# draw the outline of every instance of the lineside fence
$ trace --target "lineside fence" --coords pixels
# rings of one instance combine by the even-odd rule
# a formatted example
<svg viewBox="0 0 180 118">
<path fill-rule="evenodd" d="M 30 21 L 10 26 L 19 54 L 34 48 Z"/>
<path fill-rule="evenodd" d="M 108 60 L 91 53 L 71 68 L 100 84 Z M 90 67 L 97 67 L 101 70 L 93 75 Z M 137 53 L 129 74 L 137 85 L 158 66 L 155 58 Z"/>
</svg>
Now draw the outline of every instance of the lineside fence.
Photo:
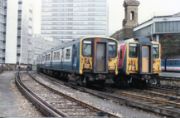
<svg viewBox="0 0 180 118">
<path fill-rule="evenodd" d="M 32 65 L 28 64 L 22 64 L 18 65 L 16 64 L 0 64 L 0 73 L 2 73 L 4 71 L 18 71 L 16 70 L 22 71 L 31 70 L 32 69 Z"/>
</svg>

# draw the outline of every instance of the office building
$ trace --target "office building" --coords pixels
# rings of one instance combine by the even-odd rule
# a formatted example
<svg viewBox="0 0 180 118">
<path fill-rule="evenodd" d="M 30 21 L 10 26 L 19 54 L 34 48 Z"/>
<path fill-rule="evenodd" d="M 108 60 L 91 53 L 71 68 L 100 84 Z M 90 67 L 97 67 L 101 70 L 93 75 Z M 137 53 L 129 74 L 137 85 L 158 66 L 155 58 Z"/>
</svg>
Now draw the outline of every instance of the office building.
<svg viewBox="0 0 180 118">
<path fill-rule="evenodd" d="M 5 43 L 6 39 L 5 41 L 6 37 L 6 14 L 7 4 L 6 0 L 0 0 L 0 63 L 4 63 L 5 61 Z"/>
<path fill-rule="evenodd" d="M 49 37 L 63 41 L 69 41 L 74 39 L 78 39 L 83 36 L 92 35 L 97 35 L 104 36 L 108 35 L 108 11 L 107 0 L 42 0 L 42 7 L 41 28 L 41 34 L 46 37 Z"/>
<path fill-rule="evenodd" d="M 32 63 L 31 56 L 32 56 L 31 47 L 32 27 L 32 6 L 30 1 L 26 0 L 0 0 L 0 63 L 5 63 L 12 64 L 21 63 L 25 64 Z"/>
</svg>

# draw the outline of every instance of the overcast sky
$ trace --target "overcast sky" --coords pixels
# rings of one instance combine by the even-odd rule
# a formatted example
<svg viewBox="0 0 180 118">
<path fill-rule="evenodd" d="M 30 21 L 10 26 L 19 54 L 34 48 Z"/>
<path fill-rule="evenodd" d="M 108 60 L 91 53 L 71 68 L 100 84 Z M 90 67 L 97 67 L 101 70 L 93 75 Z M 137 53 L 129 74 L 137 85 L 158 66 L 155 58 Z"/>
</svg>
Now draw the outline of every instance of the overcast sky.
<svg viewBox="0 0 180 118">
<path fill-rule="evenodd" d="M 162 15 L 170 15 L 175 13 L 180 12 L 180 0 L 138 0 L 140 1 L 139 12 L 139 23 L 140 23 L 149 19 L 153 17 L 153 16 Z M 125 0 L 108 0 L 109 10 L 109 33 L 110 35 L 119 29 L 123 28 L 122 27 L 122 21 L 124 18 L 124 12 L 123 1 Z M 42 0 L 34 0 L 34 10 L 35 8 L 34 17 L 34 32 L 36 33 L 40 33 L 40 1 Z"/>
</svg>

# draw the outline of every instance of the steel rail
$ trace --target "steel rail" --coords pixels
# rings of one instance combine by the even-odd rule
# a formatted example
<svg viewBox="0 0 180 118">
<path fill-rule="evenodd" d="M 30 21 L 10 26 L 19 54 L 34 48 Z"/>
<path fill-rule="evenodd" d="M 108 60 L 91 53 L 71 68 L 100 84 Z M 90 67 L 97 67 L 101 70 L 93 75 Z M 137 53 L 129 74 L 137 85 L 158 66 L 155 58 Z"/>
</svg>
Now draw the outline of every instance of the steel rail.
<svg viewBox="0 0 180 118">
<path fill-rule="evenodd" d="M 174 105 L 176 106 L 176 102 L 163 100 L 163 101 L 158 100 L 153 98 L 152 100 L 150 97 L 141 96 L 139 94 L 138 96 L 130 94 L 126 93 L 128 94 L 125 93 L 121 95 L 116 95 L 109 93 L 107 93 L 90 89 L 82 87 L 78 87 L 78 86 L 71 85 L 64 83 L 66 85 L 73 88 L 81 91 L 86 92 L 93 95 L 103 99 L 109 100 L 113 101 L 112 100 L 117 103 L 124 104 L 128 106 L 135 107 L 143 110 L 152 112 L 158 114 L 167 116 L 175 118 L 179 118 L 180 117 L 180 113 L 179 110 L 177 110 L 173 109 Z M 135 99 L 129 99 L 129 97 L 134 97 L 136 96 L 136 98 L 140 98 L 143 97 L 144 100 L 148 100 L 149 101 L 144 101 L 144 104 L 142 100 L 143 99 L 139 99 L 139 101 L 135 101 Z M 62 84 L 62 83 L 58 81 L 54 78 L 50 77 L 46 75 L 44 76 L 48 77 L 51 81 L 55 81 L 57 83 Z M 172 108 L 172 109 L 167 107 L 167 106 L 171 106 Z M 177 106 L 179 106 L 179 103 L 177 103 Z M 172 105 L 169 105 L 170 104 Z M 166 107 L 168 108 L 165 108 Z"/>
<path fill-rule="evenodd" d="M 43 86 L 55 92 L 56 93 L 60 94 L 65 97 L 73 101 L 82 105 L 83 106 L 92 110 L 94 110 L 98 113 L 105 115 L 105 116 L 115 118 L 119 116 L 115 116 L 117 115 L 111 113 L 107 113 L 107 112 L 103 110 L 88 104 L 82 101 L 76 99 L 72 97 L 62 93 L 48 86 L 43 83 L 42 83 L 36 79 L 33 75 L 29 73 L 29 76 L 33 77 L 31 78 L 33 79 L 38 83 Z"/>
<path fill-rule="evenodd" d="M 40 112 L 46 116 L 51 117 L 66 117 L 67 115 L 58 111 L 50 106 L 44 101 L 40 98 L 34 93 L 31 91 L 22 83 L 20 73 L 19 75 L 19 71 L 18 73 L 17 71 L 15 81 L 18 88 L 24 96 L 36 106 L 36 108 L 40 110 Z"/>
<path fill-rule="evenodd" d="M 116 95 L 103 92 L 85 89 L 82 89 L 83 91 L 96 96 L 104 99 L 111 100 L 115 102 L 120 104 L 124 104 L 128 106 L 134 107 L 144 110 L 156 113 L 165 116 L 163 115 L 168 116 L 175 118 L 179 118 L 180 117 L 180 113 L 179 110 L 170 109 L 166 108 L 162 108 L 170 105 L 165 103 L 166 101 L 158 103 L 156 99 L 152 99 L 148 97 L 147 98 L 148 101 L 142 101 L 142 99 L 139 99 L 139 101 L 136 100 L 136 98 L 140 98 L 142 96 L 139 96 L 135 98 L 135 95 L 132 96 L 131 94 L 126 94 L 125 96 L 125 93 L 123 94 Z M 146 97 L 143 97 L 144 100 L 146 100 Z M 174 104 L 173 102 L 172 104 Z M 173 108 L 173 105 L 172 106 Z"/>
<path fill-rule="evenodd" d="M 180 95 L 179 97 L 176 93 L 172 93 L 172 91 L 167 91 L 169 92 L 165 91 L 162 91 L 164 90 L 158 91 L 157 89 L 153 90 L 155 89 L 149 89 L 145 90 L 147 89 L 143 90 L 136 89 L 134 90 L 130 90 L 133 92 L 137 92 L 141 94 L 142 93 L 143 94 L 147 94 L 149 97 L 149 95 L 153 95 L 155 97 L 160 97 L 165 99 L 179 102 L 180 100 Z"/>
<path fill-rule="evenodd" d="M 166 85 L 162 85 L 156 86 L 150 85 L 152 86 L 149 86 L 150 89 L 159 91 L 163 91 L 168 93 L 169 91 L 171 94 L 175 94 L 176 96 L 180 96 L 180 87 L 175 87 Z"/>
</svg>

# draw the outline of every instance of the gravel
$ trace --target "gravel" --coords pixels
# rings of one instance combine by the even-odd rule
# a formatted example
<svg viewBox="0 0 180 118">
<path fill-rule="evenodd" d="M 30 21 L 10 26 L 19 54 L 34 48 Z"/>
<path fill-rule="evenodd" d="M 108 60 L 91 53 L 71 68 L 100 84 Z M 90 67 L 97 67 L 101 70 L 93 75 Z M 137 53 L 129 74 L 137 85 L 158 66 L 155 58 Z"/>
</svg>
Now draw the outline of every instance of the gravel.
<svg viewBox="0 0 180 118">
<path fill-rule="evenodd" d="M 0 102 L 2 102 L 3 102 L 1 106 L 1 103 L 0 104 L 0 117 L 42 117 L 43 115 L 39 112 L 38 111 L 24 96 L 20 93 L 15 84 L 15 72 L 11 71 L 7 72 L 7 71 L 0 74 L 0 82 L 1 80 L 0 89 Z"/>
<path fill-rule="evenodd" d="M 139 110 L 132 108 L 128 107 L 119 105 L 111 101 L 101 99 L 87 93 L 82 92 L 78 91 L 66 86 L 57 84 L 53 84 L 49 82 L 50 81 L 46 79 L 48 78 L 44 78 L 42 79 L 41 77 L 37 77 L 38 81 L 39 81 L 49 86 L 54 89 L 72 97 L 80 100 L 84 102 L 97 107 L 98 108 L 102 109 L 106 111 L 110 111 L 112 113 L 116 114 L 120 117 L 127 118 L 162 118 L 161 116 L 157 115 L 147 112 L 141 111 L 143 110 Z"/>
</svg>

